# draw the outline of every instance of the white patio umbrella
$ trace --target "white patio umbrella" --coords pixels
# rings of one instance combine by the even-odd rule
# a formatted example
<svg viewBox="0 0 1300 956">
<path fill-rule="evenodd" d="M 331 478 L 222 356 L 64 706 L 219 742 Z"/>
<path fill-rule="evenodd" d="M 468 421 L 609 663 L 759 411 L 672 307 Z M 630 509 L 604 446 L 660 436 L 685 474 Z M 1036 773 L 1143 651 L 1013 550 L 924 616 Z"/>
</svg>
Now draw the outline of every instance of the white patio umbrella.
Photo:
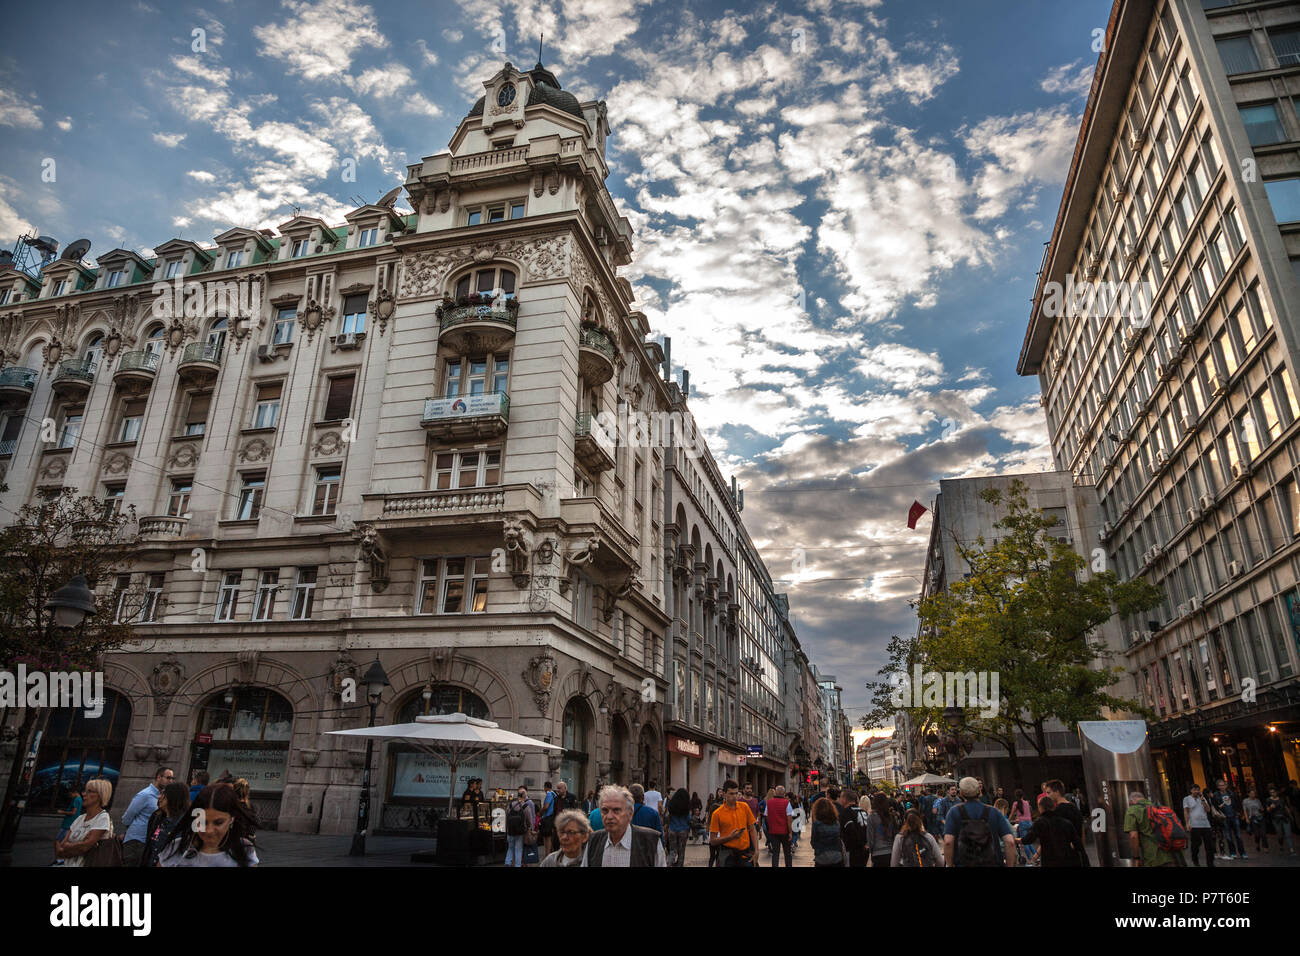
<svg viewBox="0 0 1300 956">
<path fill-rule="evenodd" d="M 904 782 L 901 786 L 925 786 L 947 784 L 955 784 L 958 782 L 950 778 L 929 773 L 925 774 Z"/>
<path fill-rule="evenodd" d="M 563 750 L 559 746 L 501 729 L 497 723 L 467 716 L 461 712 L 447 715 L 418 716 L 414 722 L 334 731 L 329 734 L 344 736 L 380 738 L 405 742 L 447 763 L 450 768 L 448 810 L 452 810 L 457 768 L 460 763 L 488 753 L 511 749 Z"/>
</svg>

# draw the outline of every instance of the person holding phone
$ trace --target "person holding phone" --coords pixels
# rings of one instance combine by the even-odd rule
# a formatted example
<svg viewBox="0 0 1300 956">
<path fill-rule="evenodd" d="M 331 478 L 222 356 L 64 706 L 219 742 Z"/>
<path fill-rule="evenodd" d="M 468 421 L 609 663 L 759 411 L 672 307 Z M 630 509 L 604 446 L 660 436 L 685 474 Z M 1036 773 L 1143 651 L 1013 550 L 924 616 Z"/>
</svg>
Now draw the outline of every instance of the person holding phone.
<svg viewBox="0 0 1300 956">
<path fill-rule="evenodd" d="M 723 787 L 723 803 L 714 812 L 710 821 L 710 846 L 719 848 L 718 866 L 752 866 L 758 838 L 755 815 L 747 803 L 739 799 L 739 785 L 733 780 L 727 780 Z"/>
</svg>

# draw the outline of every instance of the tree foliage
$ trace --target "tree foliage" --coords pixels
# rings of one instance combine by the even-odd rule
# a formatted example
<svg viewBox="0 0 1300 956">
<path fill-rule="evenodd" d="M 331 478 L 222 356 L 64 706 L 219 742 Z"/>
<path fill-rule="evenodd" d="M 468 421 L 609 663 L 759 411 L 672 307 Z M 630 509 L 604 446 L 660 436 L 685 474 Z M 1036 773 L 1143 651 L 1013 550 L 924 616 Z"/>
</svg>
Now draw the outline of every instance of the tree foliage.
<svg viewBox="0 0 1300 956">
<path fill-rule="evenodd" d="M 132 636 L 130 623 L 117 623 L 116 604 L 109 589 L 115 574 L 128 572 L 138 548 L 138 537 L 129 531 L 130 518 L 120 515 L 105 516 L 103 501 L 64 490 L 36 504 L 22 506 L 13 523 L 0 529 L 0 669 L 13 670 L 19 662 L 34 670 L 66 670 L 92 667 L 98 654 L 119 647 Z M 69 630 L 51 627 L 51 613 L 44 607 L 52 595 L 77 575 L 84 575 L 96 594 L 96 609 L 81 627 Z M 128 593 L 127 604 L 138 594 Z"/>
</svg>

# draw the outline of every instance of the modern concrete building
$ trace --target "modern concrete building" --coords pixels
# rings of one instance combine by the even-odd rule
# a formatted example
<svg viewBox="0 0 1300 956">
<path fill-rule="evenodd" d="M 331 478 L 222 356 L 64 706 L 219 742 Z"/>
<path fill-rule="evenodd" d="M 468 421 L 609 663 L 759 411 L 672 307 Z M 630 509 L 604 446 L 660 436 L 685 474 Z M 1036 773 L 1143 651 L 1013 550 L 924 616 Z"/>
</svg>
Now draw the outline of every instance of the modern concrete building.
<svg viewBox="0 0 1300 956">
<path fill-rule="evenodd" d="M 1298 352 L 1300 345 L 1300 112 L 1300 6 L 1292 2 L 1231 3 L 1226 0 L 1117 0 L 1113 8 L 1055 226 L 1043 260 L 1018 370 L 1039 377 L 1057 468 L 1096 490 L 1101 509 L 1100 543 L 1122 576 L 1145 575 L 1166 593 L 1162 607 L 1122 624 L 1127 664 L 1155 717 L 1150 737 L 1165 799 L 1179 797 L 1190 783 L 1227 779 L 1240 788 L 1300 778 L 1300 543 Z M 1062 286 L 1093 290 L 1102 282 L 1136 289 L 1140 309 L 1093 307 L 1060 292 Z"/>
<path fill-rule="evenodd" d="M 428 830 L 434 808 L 476 776 L 490 789 L 562 779 L 579 794 L 607 781 L 687 784 L 688 756 L 669 739 L 695 740 L 710 767 L 690 785 L 703 790 L 753 743 L 765 746 L 759 765 L 783 782 L 789 742 L 782 712 L 783 631 L 771 580 L 742 528 L 738 505 L 694 431 L 685 396 L 618 269 L 631 261 L 633 233 L 606 188 L 609 123 L 604 102 L 577 102 L 542 65 L 523 72 L 508 64 L 491 77 L 445 150 L 410 166 L 404 189 L 414 212 L 398 213 L 392 197 L 354 210 L 340 226 L 299 214 L 274 229 L 229 228 L 210 247 L 175 238 L 156 247 L 153 259 L 114 249 L 90 268 L 73 254 L 34 273 L 0 269 L 0 470 L 7 512 L 57 489 L 75 488 L 134 514 L 147 550 L 129 574 L 97 585 L 135 623 L 139 641 L 106 658 L 106 716 L 92 722 L 54 711 L 45 726 L 32 809 L 55 807 L 61 785 L 102 771 L 131 793 L 160 765 L 248 777 L 266 824 L 303 832 L 347 832 L 355 825 L 365 748 L 324 733 L 360 725 L 369 710 L 348 689 L 376 657 L 391 681 L 378 710 L 380 724 L 456 710 L 562 746 L 554 757 L 512 753 L 460 766 L 458 778 L 402 745 L 377 747 L 375 830 Z"/>
</svg>

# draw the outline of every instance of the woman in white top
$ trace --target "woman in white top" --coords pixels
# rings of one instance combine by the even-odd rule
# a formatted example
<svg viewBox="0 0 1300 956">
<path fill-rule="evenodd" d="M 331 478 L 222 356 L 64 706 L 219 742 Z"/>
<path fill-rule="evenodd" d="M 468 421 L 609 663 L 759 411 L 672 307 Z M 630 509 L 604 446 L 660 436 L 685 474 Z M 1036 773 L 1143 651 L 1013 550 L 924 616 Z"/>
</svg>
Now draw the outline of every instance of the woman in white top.
<svg viewBox="0 0 1300 956">
<path fill-rule="evenodd" d="M 157 858 L 160 867 L 255 867 L 260 863 L 251 833 L 249 817 L 231 784 L 216 783 L 206 787 L 195 797 L 189 816 L 174 832 L 175 836 Z"/>
<path fill-rule="evenodd" d="M 792 837 L 791 848 L 797 847 L 799 840 L 807 818 L 805 809 L 801 800 L 796 796 L 792 796 L 788 812 Z"/>
<path fill-rule="evenodd" d="M 56 858 L 64 860 L 64 866 L 80 867 L 84 865 L 84 856 L 103 838 L 113 836 L 113 825 L 105 808 L 112 796 L 112 785 L 108 780 L 96 779 L 86 783 L 83 796 L 83 813 L 75 819 L 66 837 L 60 841 L 56 841 L 55 852 Z"/>
</svg>

